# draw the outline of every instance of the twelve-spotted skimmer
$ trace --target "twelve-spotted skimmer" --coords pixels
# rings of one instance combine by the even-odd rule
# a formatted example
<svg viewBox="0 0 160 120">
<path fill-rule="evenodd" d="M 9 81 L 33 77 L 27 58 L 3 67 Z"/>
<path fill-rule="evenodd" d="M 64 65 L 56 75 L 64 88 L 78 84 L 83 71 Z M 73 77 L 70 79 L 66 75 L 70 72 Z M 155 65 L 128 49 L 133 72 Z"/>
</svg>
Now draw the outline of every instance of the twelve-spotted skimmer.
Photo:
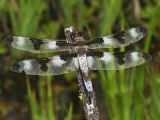
<svg viewBox="0 0 160 120">
<path fill-rule="evenodd" d="M 86 104 L 86 109 L 88 109 L 87 113 L 88 119 L 94 118 L 98 119 L 98 111 L 96 117 L 90 117 L 94 112 L 96 108 L 96 104 L 94 98 L 94 93 L 91 81 L 88 75 L 89 70 L 115 70 L 124 69 L 139 65 L 151 59 L 151 57 L 149 54 L 141 52 L 120 52 L 116 53 L 112 52 L 103 52 L 98 49 L 105 48 L 115 48 L 124 47 L 136 42 L 140 40 L 144 37 L 146 33 L 146 29 L 142 27 L 134 27 L 127 30 L 112 35 L 96 38 L 92 40 L 85 40 L 84 35 L 81 31 L 77 30 L 71 27 L 65 29 L 65 34 L 66 38 L 65 40 L 43 39 L 38 39 L 29 37 L 15 36 L 9 37 L 5 39 L 5 42 L 15 48 L 26 51 L 34 53 L 60 52 L 60 54 L 52 57 L 35 59 L 25 60 L 18 62 L 11 66 L 11 70 L 19 73 L 24 72 L 31 75 L 40 75 L 44 76 L 51 75 L 58 75 L 66 73 L 70 71 L 79 71 L 77 77 L 83 80 L 83 83 L 91 101 L 91 102 Z M 81 80 L 79 83 L 81 84 Z"/>
</svg>

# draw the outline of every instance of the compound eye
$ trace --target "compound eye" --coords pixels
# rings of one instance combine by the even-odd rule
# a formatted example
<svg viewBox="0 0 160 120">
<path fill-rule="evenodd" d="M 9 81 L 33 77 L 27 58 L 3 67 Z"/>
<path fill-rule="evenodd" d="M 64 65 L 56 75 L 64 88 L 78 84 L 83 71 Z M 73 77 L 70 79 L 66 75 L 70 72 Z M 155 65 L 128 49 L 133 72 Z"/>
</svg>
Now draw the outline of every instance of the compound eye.
<svg viewBox="0 0 160 120">
<path fill-rule="evenodd" d="M 65 30 L 65 35 L 68 36 L 69 36 L 71 32 L 69 31 L 71 30 Z"/>
<path fill-rule="evenodd" d="M 65 36 L 69 36 L 71 32 L 69 29 L 65 29 L 64 32 L 65 30 Z"/>
</svg>

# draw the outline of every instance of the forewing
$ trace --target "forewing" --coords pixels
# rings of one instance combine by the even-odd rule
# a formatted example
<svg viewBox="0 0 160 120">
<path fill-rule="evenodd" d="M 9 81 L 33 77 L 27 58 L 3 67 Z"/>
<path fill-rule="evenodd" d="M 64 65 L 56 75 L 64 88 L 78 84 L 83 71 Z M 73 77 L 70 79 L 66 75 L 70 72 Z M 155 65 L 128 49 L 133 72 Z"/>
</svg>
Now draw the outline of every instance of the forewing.
<svg viewBox="0 0 160 120">
<path fill-rule="evenodd" d="M 69 49 L 69 47 L 67 46 L 63 46 L 59 47 L 57 43 L 64 43 L 67 41 L 63 40 L 59 41 L 51 40 L 44 39 L 44 40 L 28 37 L 16 36 L 10 36 L 12 37 L 8 37 L 4 40 L 8 45 L 12 45 L 11 46 L 20 50 L 36 53 L 44 53 L 49 52 L 64 51 L 68 51 Z"/>
<path fill-rule="evenodd" d="M 117 70 L 130 68 L 138 65 L 142 64 L 151 59 L 151 56 L 149 54 L 140 52 L 125 52 L 127 53 L 122 52 L 118 53 L 118 54 L 110 52 L 104 52 L 103 57 L 99 57 L 93 56 L 95 57 L 89 56 L 87 58 L 88 67 L 93 70 Z"/>
<path fill-rule="evenodd" d="M 131 28 L 127 30 L 116 33 L 112 35 L 101 37 L 103 38 L 97 38 L 93 40 L 89 41 L 87 42 L 89 43 L 93 43 L 89 45 L 89 48 L 93 49 L 100 48 L 115 48 L 124 47 L 136 42 L 142 39 L 146 34 L 146 29 L 142 27 L 134 27 L 132 28 Z M 93 41 L 95 42 L 92 42 Z M 93 44 L 94 43 L 96 44 Z"/>
<path fill-rule="evenodd" d="M 78 63 L 76 58 L 69 59 L 65 61 L 66 60 L 60 60 L 62 59 L 58 56 L 53 56 L 55 57 L 46 58 L 32 59 L 28 60 L 24 60 L 16 63 L 11 66 L 11 71 L 18 72 L 18 73 L 25 72 L 26 74 L 33 75 L 47 76 L 50 75 L 58 75 L 62 74 L 67 73 L 70 71 L 74 71 L 78 69 L 77 67 Z"/>
</svg>

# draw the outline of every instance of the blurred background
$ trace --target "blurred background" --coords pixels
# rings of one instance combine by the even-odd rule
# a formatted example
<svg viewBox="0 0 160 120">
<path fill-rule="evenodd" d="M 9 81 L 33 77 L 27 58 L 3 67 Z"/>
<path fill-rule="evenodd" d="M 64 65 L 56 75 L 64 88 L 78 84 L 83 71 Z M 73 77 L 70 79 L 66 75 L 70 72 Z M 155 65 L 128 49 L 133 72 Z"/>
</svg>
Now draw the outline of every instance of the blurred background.
<svg viewBox="0 0 160 120">
<path fill-rule="evenodd" d="M 160 0 L 93 0 L 35 0 L 0 0 L 0 120 L 84 120 L 84 115 L 82 103 L 80 97 L 78 84 L 75 73 L 64 74 L 66 75 L 40 77 L 38 76 L 27 76 L 23 73 L 21 74 L 10 72 L 9 68 L 11 64 L 19 60 L 30 58 L 42 57 L 48 55 L 36 55 L 14 49 L 4 44 L 3 39 L 7 36 L 15 35 L 28 36 L 39 38 L 51 38 L 64 39 L 64 28 L 67 27 L 72 26 L 85 32 L 87 40 L 95 37 L 107 35 L 135 26 L 142 26 L 146 27 L 148 31 L 146 37 L 129 49 L 136 51 L 142 51 L 150 53 L 152 56 L 152 61 L 144 65 L 121 71 L 91 71 L 90 76 L 93 82 L 94 89 L 96 93 L 100 116 L 100 120 L 160 120 L 160 60 L 160 12 Z"/>
</svg>

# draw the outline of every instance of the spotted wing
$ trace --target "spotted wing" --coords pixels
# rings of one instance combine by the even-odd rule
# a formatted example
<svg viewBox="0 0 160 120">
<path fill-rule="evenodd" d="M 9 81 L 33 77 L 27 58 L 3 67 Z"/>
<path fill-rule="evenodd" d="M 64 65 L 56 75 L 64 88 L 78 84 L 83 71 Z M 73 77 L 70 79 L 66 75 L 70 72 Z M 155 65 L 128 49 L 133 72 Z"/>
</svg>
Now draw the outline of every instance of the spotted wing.
<svg viewBox="0 0 160 120">
<path fill-rule="evenodd" d="M 78 69 L 78 65 L 77 58 L 67 59 L 69 60 L 63 60 L 58 56 L 53 56 L 55 57 L 46 58 L 32 59 L 28 60 L 24 60 L 16 63 L 12 65 L 10 69 L 12 70 L 10 71 L 19 72 L 17 73 L 25 72 L 26 74 L 33 75 L 47 76 L 50 75 L 58 75 L 66 73 L 70 71 L 74 71 Z"/>
<path fill-rule="evenodd" d="M 142 27 L 135 27 L 128 29 L 129 30 L 119 32 L 112 35 L 101 37 L 103 38 L 97 38 L 93 40 L 87 41 L 87 45 L 88 44 L 90 49 L 103 48 L 115 48 L 124 47 L 136 42 L 142 39 L 146 34 L 146 29 Z"/>
<path fill-rule="evenodd" d="M 103 56 L 101 57 L 96 56 L 92 57 L 93 56 L 88 56 L 87 59 L 88 67 L 93 70 L 116 70 L 125 69 L 136 66 L 142 64 L 151 59 L 151 56 L 149 54 L 140 52 L 121 52 L 117 54 L 116 53 L 108 52 L 104 52 Z"/>
<path fill-rule="evenodd" d="M 4 40 L 8 45 L 12 45 L 11 46 L 20 50 L 22 50 L 35 53 L 44 53 L 49 52 L 64 51 L 68 51 L 69 49 L 69 47 L 67 45 L 67 41 L 63 40 L 56 41 L 54 40 L 49 40 L 45 39 L 45 40 L 28 37 L 16 36 L 10 36 L 12 37 L 8 37 Z M 62 45 L 64 46 L 61 46 Z"/>
</svg>

